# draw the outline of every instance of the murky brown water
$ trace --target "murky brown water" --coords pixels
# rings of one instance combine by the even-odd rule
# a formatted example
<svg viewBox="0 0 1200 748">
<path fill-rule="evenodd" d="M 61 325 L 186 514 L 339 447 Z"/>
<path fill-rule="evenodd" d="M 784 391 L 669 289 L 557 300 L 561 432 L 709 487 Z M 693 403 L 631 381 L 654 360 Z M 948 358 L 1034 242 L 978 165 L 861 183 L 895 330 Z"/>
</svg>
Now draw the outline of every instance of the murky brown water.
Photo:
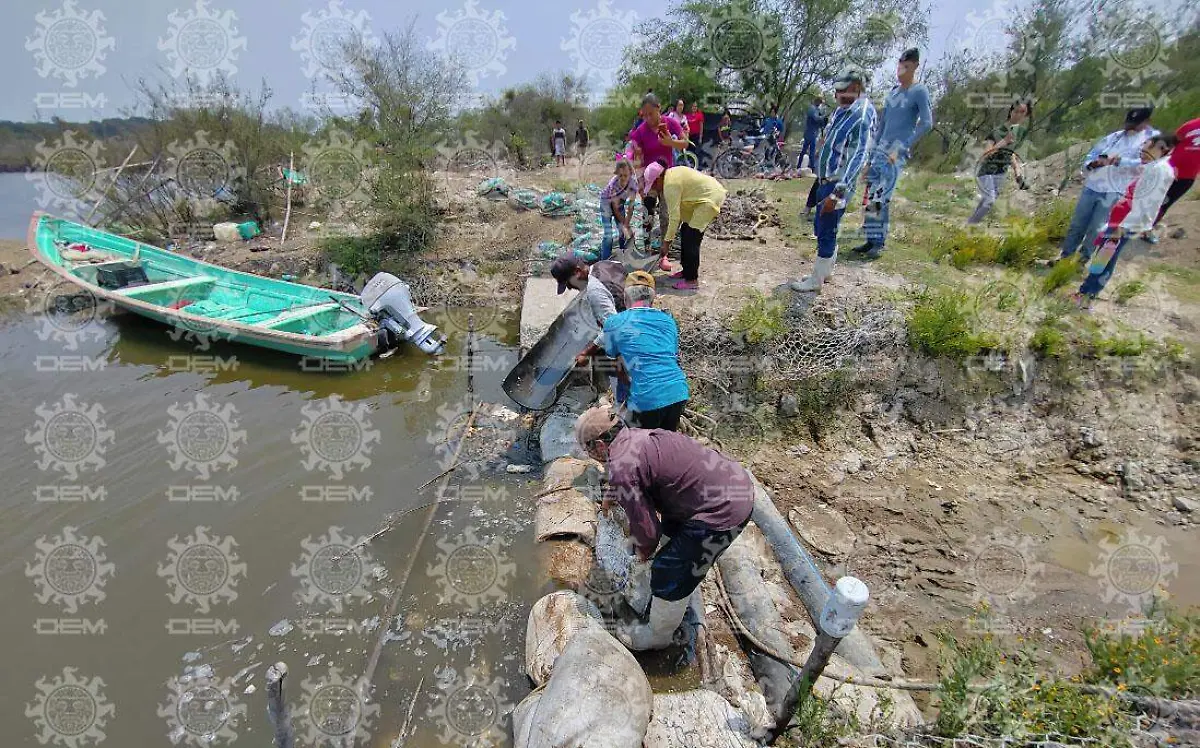
<svg viewBox="0 0 1200 748">
<path fill-rule="evenodd" d="M 542 592 L 533 550 L 529 483 L 458 470 L 442 505 L 405 514 L 394 529 L 356 553 L 346 548 L 377 529 L 387 514 L 433 502 L 439 484 L 415 490 L 452 464 L 455 439 L 472 407 L 462 360 L 467 335 L 442 315 L 427 315 L 450 334 L 449 355 L 438 364 L 413 350 L 350 373 L 301 372 L 294 358 L 236 345 L 203 349 L 137 317 L 120 315 L 78 327 L 60 317 L 24 316 L 0 324 L 0 400 L 6 436 L 0 444 L 4 484 L 0 538 L 0 637 L 8 654 L 0 710 L 9 743 L 82 746 L 272 745 L 264 687 L 266 667 L 282 660 L 290 669 L 285 688 L 297 745 L 390 745 L 407 720 L 413 733 L 405 745 L 504 744 L 509 733 L 507 711 L 529 690 L 521 668 L 527 607 Z M 514 360 L 515 319 L 501 316 L 479 339 L 474 395 L 485 402 L 505 403 L 498 384 Z M 371 675 L 366 702 L 358 696 L 365 673 Z M 387 616 L 395 594 L 397 616 Z"/>
</svg>

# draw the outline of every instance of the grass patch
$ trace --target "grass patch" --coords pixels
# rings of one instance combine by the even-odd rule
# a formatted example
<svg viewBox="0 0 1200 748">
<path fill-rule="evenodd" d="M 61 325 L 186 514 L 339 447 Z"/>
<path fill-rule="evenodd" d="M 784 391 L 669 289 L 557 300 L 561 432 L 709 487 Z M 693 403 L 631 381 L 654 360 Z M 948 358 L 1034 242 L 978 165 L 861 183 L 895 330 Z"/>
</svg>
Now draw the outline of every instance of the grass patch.
<svg viewBox="0 0 1200 748">
<path fill-rule="evenodd" d="M 1146 284 L 1140 280 L 1131 280 L 1119 284 L 1115 290 L 1114 297 L 1114 301 L 1119 305 L 1124 305 L 1147 290 Z"/>
<path fill-rule="evenodd" d="M 574 194 L 581 185 L 581 183 L 573 180 L 560 179 L 556 179 L 551 182 L 551 189 L 558 192 L 569 194 Z"/>
<path fill-rule="evenodd" d="M 783 301 L 766 296 L 759 291 L 754 290 L 749 293 L 749 300 L 735 315 L 731 322 L 731 331 L 743 335 L 748 343 L 756 344 L 774 339 L 787 330 L 783 318 L 785 307 Z"/>
<path fill-rule="evenodd" d="M 1092 668 L 1083 674 L 1086 681 L 1136 693 L 1171 699 L 1193 699 L 1200 695 L 1200 614 L 1185 615 L 1171 609 L 1151 610 L 1149 625 L 1139 634 L 1120 633 L 1094 628 L 1085 629 L 1085 643 L 1092 658 Z"/>
<path fill-rule="evenodd" d="M 996 347 L 995 337 L 977 329 L 970 301 L 967 295 L 959 292 L 946 291 L 921 295 L 907 317 L 906 322 L 909 343 L 915 349 L 930 356 L 961 360 L 978 354 L 985 349 Z"/>
<path fill-rule="evenodd" d="M 973 264 L 987 264 L 995 261 L 1001 242 L 1000 238 L 980 231 L 955 228 L 949 231 L 938 233 L 931 248 L 931 254 L 934 260 L 940 262 L 944 260 L 961 270 Z"/>
<path fill-rule="evenodd" d="M 1056 244 L 1061 242 L 1066 236 L 1069 225 L 1074 212 L 1074 205 L 1072 201 L 1063 198 L 1060 198 L 1040 204 L 1034 213 L 1032 223 L 1045 237 L 1046 241 Z"/>
<path fill-rule="evenodd" d="M 818 442 L 833 424 L 839 420 L 839 412 L 851 404 L 855 393 L 853 373 L 844 369 L 838 369 L 823 375 L 811 377 L 797 382 L 790 388 L 796 399 L 798 414 L 813 441 Z"/>
<path fill-rule="evenodd" d="M 353 276 L 372 273 L 378 270 L 386 253 L 386 241 L 382 235 L 367 235 L 365 236 L 340 236 L 327 238 L 321 241 L 320 247 L 328 263 L 337 264 L 342 271 Z"/>
<path fill-rule="evenodd" d="M 1084 268 L 1075 255 L 1055 263 L 1042 279 L 1041 288 L 1043 294 L 1048 295 L 1069 284 L 1082 278 Z"/>
</svg>

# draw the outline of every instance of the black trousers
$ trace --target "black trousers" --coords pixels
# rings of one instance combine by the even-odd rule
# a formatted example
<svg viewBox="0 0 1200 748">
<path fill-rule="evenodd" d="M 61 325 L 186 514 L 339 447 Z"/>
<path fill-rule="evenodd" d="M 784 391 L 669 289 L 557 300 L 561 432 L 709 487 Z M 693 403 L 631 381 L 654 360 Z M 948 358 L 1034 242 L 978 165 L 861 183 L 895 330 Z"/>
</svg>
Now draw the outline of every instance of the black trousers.
<svg viewBox="0 0 1200 748">
<path fill-rule="evenodd" d="M 815 178 L 811 186 L 806 199 L 806 210 L 810 211 L 816 207 L 817 203 L 817 190 L 821 180 Z"/>
<path fill-rule="evenodd" d="M 1177 179 L 1172 182 L 1168 190 L 1154 224 L 1158 224 L 1172 205 L 1180 198 L 1187 193 L 1194 183 L 1195 179 Z"/>
<path fill-rule="evenodd" d="M 698 277 L 698 272 L 700 261 L 700 247 L 703 237 L 703 232 L 695 229 L 686 223 L 682 223 L 680 229 L 682 276 L 685 281 L 696 281 Z"/>
<path fill-rule="evenodd" d="M 660 429 L 677 432 L 680 418 L 689 400 L 684 400 L 673 404 L 649 411 L 631 411 L 630 418 L 634 427 L 645 429 Z"/>
<path fill-rule="evenodd" d="M 670 538 L 653 558 L 651 566 L 651 589 L 654 596 L 667 601 L 687 599 L 702 581 L 713 564 L 741 533 L 749 522 L 748 518 L 738 526 L 728 530 L 714 530 L 698 522 L 690 521 L 679 524 L 663 522 L 662 533 Z"/>
</svg>

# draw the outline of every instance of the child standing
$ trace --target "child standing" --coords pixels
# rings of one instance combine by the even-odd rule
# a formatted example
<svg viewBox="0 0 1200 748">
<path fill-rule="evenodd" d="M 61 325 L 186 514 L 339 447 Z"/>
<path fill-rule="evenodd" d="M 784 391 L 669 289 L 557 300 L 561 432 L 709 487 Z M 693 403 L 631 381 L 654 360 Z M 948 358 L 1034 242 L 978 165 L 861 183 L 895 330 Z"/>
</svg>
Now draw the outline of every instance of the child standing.
<svg viewBox="0 0 1200 748">
<path fill-rule="evenodd" d="M 614 232 L 619 233 L 619 248 L 624 249 L 632 234 L 629 223 L 632 205 L 632 201 L 638 192 L 636 180 L 632 177 L 632 165 L 628 159 L 618 155 L 614 175 L 600 193 L 601 207 L 601 215 L 604 233 L 600 253 L 600 260 L 607 260 L 611 256 Z"/>
</svg>

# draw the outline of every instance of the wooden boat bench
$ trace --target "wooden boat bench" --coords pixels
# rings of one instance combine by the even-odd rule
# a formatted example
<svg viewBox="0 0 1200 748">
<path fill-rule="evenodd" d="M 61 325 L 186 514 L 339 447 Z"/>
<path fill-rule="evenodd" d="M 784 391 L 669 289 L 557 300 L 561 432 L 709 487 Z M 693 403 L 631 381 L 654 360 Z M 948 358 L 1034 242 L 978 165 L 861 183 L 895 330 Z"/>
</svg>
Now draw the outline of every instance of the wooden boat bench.
<svg viewBox="0 0 1200 748">
<path fill-rule="evenodd" d="M 177 290 L 216 283 L 216 279 L 204 276 L 194 276 L 168 281 L 152 283 L 115 290 L 114 293 L 133 298 L 138 298 L 162 291 Z"/>
</svg>

